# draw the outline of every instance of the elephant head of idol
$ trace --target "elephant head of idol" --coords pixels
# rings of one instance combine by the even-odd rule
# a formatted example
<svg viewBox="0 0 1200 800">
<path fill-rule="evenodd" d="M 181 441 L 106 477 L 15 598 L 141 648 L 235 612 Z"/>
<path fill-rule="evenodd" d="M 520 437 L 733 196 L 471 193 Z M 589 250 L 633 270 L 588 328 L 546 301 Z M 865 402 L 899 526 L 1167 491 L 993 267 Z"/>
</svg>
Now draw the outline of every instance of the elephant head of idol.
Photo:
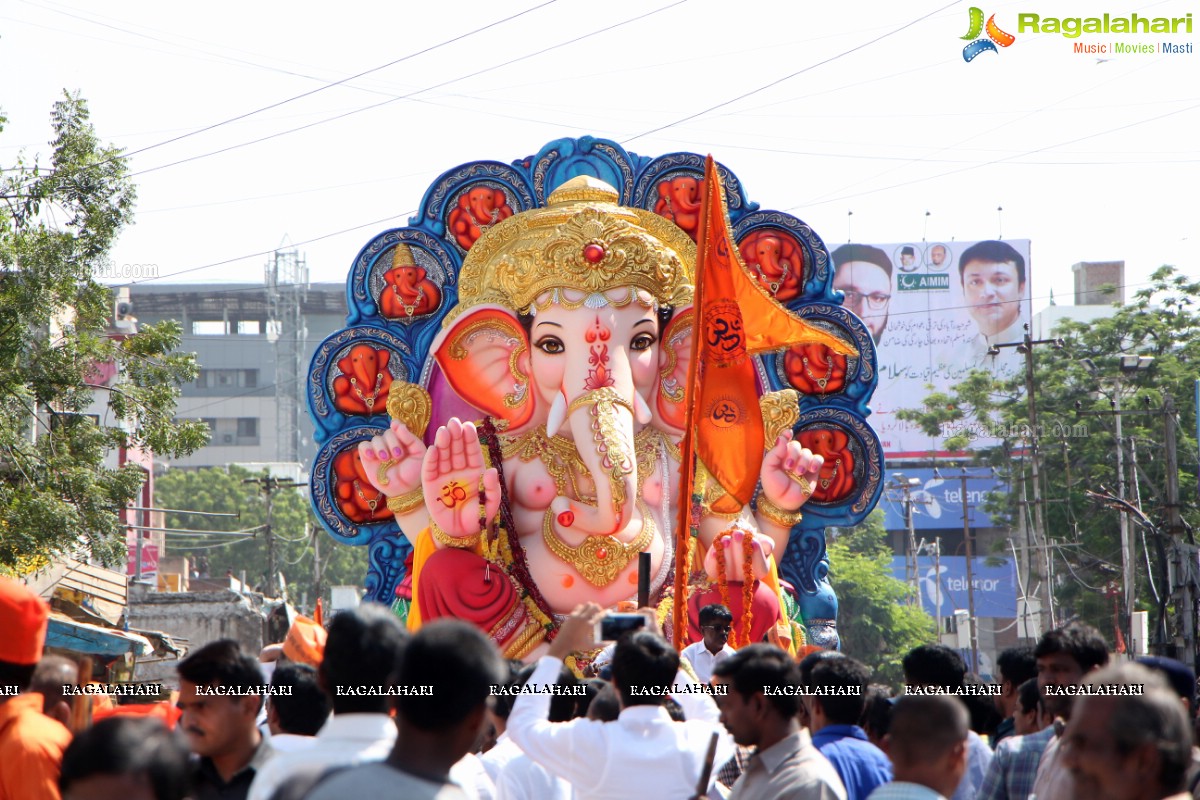
<svg viewBox="0 0 1200 800">
<path fill-rule="evenodd" d="M 636 430 L 650 424 L 676 437 L 681 426 L 683 389 L 690 349 L 695 244 L 678 226 L 648 211 L 620 206 L 616 189 L 594 178 L 577 176 L 550 194 L 546 206 L 505 219 L 484 233 L 467 254 L 461 273 L 459 301 L 433 345 L 437 362 L 455 391 L 478 409 L 500 420 L 514 433 L 544 424 L 548 435 L 561 435 L 573 441 L 595 487 L 595 505 L 559 496 L 551 505 L 557 525 L 591 535 L 614 534 L 635 520 L 638 480 L 633 438 Z"/>
</svg>

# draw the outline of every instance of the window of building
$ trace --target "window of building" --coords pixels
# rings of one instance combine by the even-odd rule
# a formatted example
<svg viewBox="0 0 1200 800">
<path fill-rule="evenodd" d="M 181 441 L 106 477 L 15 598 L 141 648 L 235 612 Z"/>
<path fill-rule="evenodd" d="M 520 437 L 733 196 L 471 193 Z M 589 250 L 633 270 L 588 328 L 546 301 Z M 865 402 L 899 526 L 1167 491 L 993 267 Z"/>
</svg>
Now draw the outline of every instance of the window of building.
<svg viewBox="0 0 1200 800">
<path fill-rule="evenodd" d="M 240 335 L 262 335 L 263 322 L 260 320 L 239 320 L 237 323 L 237 333 Z"/>
<path fill-rule="evenodd" d="M 197 377 L 195 384 L 197 388 L 209 389 L 257 388 L 258 384 L 258 369 L 201 369 Z"/>
<path fill-rule="evenodd" d="M 226 322 L 223 320 L 192 320 L 192 334 L 202 336 L 213 336 L 226 335 L 228 332 Z"/>
<path fill-rule="evenodd" d="M 258 434 L 257 426 L 258 418 L 237 418 L 237 434 L 239 438 L 257 438 Z"/>
</svg>

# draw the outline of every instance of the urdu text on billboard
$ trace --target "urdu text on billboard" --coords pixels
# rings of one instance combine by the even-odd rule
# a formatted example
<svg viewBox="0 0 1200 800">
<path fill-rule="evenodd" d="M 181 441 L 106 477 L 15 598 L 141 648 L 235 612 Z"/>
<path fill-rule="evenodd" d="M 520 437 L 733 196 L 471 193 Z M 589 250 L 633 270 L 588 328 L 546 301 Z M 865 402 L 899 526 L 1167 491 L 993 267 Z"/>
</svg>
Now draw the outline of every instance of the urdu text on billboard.
<svg viewBox="0 0 1200 800">
<path fill-rule="evenodd" d="M 1020 341 L 1031 318 L 1030 240 L 985 240 L 878 244 L 847 244 L 831 249 L 835 268 L 834 287 L 845 292 L 845 306 L 863 320 L 877 343 L 879 384 L 872 400 L 872 422 L 888 458 L 910 458 L 949 454 L 942 449 L 943 436 L 929 437 L 912 424 L 896 419 L 896 410 L 921 407 L 930 390 L 949 391 L 973 369 L 986 369 L 1001 378 L 1014 375 L 1024 368 L 1023 356 L 1013 347 L 1001 348 L 997 355 L 988 355 L 989 346 Z M 983 424 L 977 432 L 976 446 L 987 446 L 995 441 Z"/>
</svg>

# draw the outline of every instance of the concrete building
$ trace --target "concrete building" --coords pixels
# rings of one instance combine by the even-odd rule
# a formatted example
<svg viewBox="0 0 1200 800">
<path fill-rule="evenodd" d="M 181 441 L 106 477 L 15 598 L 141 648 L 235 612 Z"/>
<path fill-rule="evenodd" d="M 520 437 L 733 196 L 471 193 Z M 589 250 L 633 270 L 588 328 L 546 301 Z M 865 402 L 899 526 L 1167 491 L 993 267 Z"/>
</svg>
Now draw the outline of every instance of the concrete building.
<svg viewBox="0 0 1200 800">
<path fill-rule="evenodd" d="M 201 371 L 195 382 L 182 387 L 177 417 L 206 421 L 212 433 L 210 444 L 190 456 L 171 462 L 171 468 L 197 468 L 247 462 L 300 462 L 306 471 L 316 452 L 304 404 L 305 375 L 312 352 L 324 338 L 345 325 L 346 309 L 344 283 L 316 283 L 283 298 L 283 304 L 262 284 L 145 284 L 130 287 L 131 309 L 143 326 L 171 318 L 180 322 L 183 330 L 182 350 L 195 352 Z M 279 312 L 279 306 L 293 301 L 297 307 L 290 316 Z M 289 414 L 294 423 L 287 424 L 280 416 Z"/>
</svg>

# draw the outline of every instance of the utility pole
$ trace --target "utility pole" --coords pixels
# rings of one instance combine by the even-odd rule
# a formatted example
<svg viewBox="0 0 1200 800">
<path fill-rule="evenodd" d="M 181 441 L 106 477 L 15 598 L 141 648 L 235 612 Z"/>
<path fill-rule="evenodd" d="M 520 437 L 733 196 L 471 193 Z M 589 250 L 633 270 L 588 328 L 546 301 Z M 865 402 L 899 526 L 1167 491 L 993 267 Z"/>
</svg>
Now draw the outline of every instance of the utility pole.
<svg viewBox="0 0 1200 800">
<path fill-rule="evenodd" d="M 1031 477 L 1033 492 L 1034 527 L 1033 538 L 1043 553 L 1043 562 L 1038 571 L 1044 568 L 1046 577 L 1045 588 L 1044 620 L 1043 631 L 1056 627 L 1053 604 L 1052 567 L 1052 555 L 1044 518 L 1044 500 L 1040 475 L 1040 455 L 1038 439 L 1039 432 L 1037 414 L 1034 375 L 1034 345 L 1050 345 L 1058 349 L 1064 348 L 1064 340 L 1060 338 L 1033 340 L 1027 323 L 1022 341 L 990 345 L 987 351 L 991 355 L 998 355 L 1002 348 L 1012 347 L 1025 356 L 1025 383 L 1030 431 Z"/>
<path fill-rule="evenodd" d="M 278 589 L 277 563 L 273 523 L 273 500 L 274 494 L 283 489 L 294 488 L 308 485 L 304 483 L 281 480 L 268 474 L 257 478 L 244 479 L 243 483 L 252 483 L 258 485 L 264 497 L 265 507 L 265 523 L 263 527 L 268 547 L 268 566 L 267 583 L 264 594 L 270 597 L 278 597 Z"/>
<path fill-rule="evenodd" d="M 936 537 L 933 543 L 933 547 L 935 566 L 935 595 L 936 617 L 938 632 L 938 642 L 940 645 L 943 628 L 942 601 L 940 588 L 942 580 L 940 569 L 940 554 L 941 542 L 940 537 Z"/>
<path fill-rule="evenodd" d="M 968 480 L 989 480 L 992 476 L 971 476 L 963 469 L 959 476 L 961 491 L 961 501 L 963 524 L 963 534 L 966 557 L 966 573 L 968 588 L 968 610 L 971 625 L 970 636 L 972 663 L 972 670 L 977 672 L 979 668 L 977 625 L 974 600 L 975 586 L 973 579 L 973 538 L 970 526 L 970 519 L 967 484 Z"/>
<path fill-rule="evenodd" d="M 1177 612 L 1179 636 L 1183 640 L 1177 657 L 1191 668 L 1195 669 L 1196 621 L 1194 574 L 1195 569 L 1193 553 L 1184 545 L 1183 538 L 1185 530 L 1180 512 L 1179 485 L 1179 474 L 1176 431 L 1176 413 L 1173 398 L 1169 395 L 1164 397 L 1161 413 L 1163 417 L 1166 457 L 1166 494 L 1164 508 L 1166 515 L 1166 532 L 1170 539 L 1172 550 L 1171 564 L 1173 573 L 1171 586 Z"/>
<path fill-rule="evenodd" d="M 1128 501 L 1125 465 L 1125 443 L 1123 433 L 1123 416 L 1136 416 L 1158 413 L 1153 411 L 1123 410 L 1121 406 L 1122 392 L 1122 381 L 1119 376 L 1113 381 L 1114 391 L 1110 403 L 1111 411 L 1078 411 L 1079 416 L 1113 416 L 1115 428 L 1117 479 L 1117 500 Z M 1130 529 L 1128 515 L 1119 512 L 1118 518 L 1122 559 L 1122 573 L 1125 614 L 1121 628 L 1133 639 L 1132 616 L 1136 608 L 1136 558 L 1133 535 Z M 1121 374 L 1134 374 L 1148 368 L 1153 361 L 1153 357 L 1124 355 L 1120 357 Z M 1097 380 L 1104 380 L 1093 362 L 1089 359 L 1084 359 L 1083 364 Z"/>
</svg>

